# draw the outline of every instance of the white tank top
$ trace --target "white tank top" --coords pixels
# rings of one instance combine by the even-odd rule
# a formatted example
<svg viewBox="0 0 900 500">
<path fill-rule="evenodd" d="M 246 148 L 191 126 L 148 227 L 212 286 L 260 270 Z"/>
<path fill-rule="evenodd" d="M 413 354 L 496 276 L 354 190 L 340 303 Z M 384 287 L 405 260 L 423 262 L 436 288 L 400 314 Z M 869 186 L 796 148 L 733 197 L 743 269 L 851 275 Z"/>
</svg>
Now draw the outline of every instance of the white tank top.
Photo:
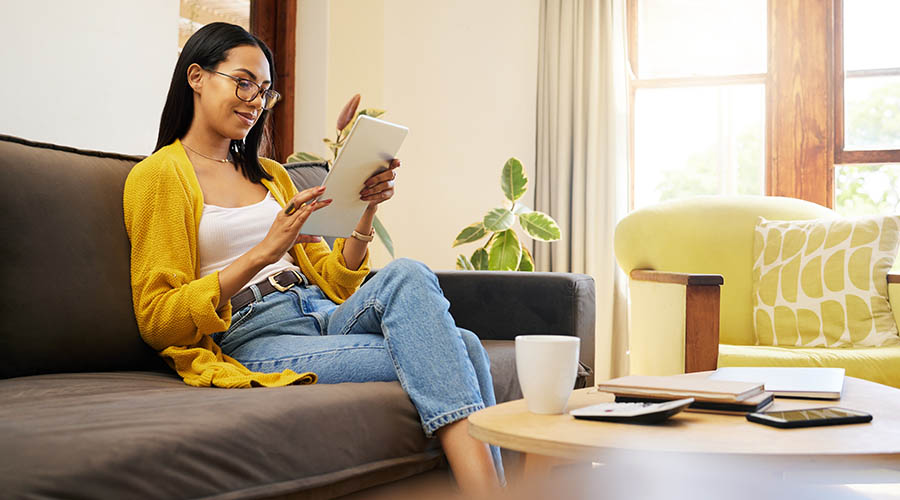
<svg viewBox="0 0 900 500">
<path fill-rule="evenodd" d="M 252 205 L 230 208 L 204 204 L 198 232 L 199 269 L 197 277 L 202 277 L 225 268 L 264 239 L 281 207 L 268 191 L 264 199 Z M 294 268 L 300 271 L 290 253 L 285 253 L 280 260 L 265 267 L 246 284 L 254 284 L 272 274 L 288 268 Z"/>
</svg>

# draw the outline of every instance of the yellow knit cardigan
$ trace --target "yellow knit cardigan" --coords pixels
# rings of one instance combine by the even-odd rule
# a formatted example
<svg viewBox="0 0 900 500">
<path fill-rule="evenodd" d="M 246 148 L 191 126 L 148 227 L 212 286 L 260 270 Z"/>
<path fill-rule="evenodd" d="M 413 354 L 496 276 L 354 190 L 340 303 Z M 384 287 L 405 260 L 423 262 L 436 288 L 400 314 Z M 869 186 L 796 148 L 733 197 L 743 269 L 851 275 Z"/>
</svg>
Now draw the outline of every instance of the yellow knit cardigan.
<svg viewBox="0 0 900 500">
<path fill-rule="evenodd" d="M 125 226 L 131 242 L 131 279 L 134 310 L 142 338 L 166 360 L 189 385 L 227 387 L 275 386 L 316 383 L 316 376 L 313 372 L 298 373 L 288 370 L 278 373 L 252 372 L 222 351 L 211 339 L 211 334 L 227 330 L 230 325 L 232 309 L 229 299 L 220 296 L 218 270 L 201 278 L 197 277 L 198 257 L 197 233 L 203 209 L 203 196 L 197 177 L 180 141 L 175 141 L 137 164 L 128 175 L 123 193 Z M 338 238 L 332 251 L 325 242 L 296 245 L 289 251 L 307 278 L 335 302 L 341 303 L 354 293 L 368 273 L 368 252 L 358 271 L 348 269 L 342 255 L 344 240 Z M 285 169 L 275 161 L 259 158 L 263 168 L 275 179 L 261 181 L 282 207 L 298 192 Z M 217 312 L 223 299 L 228 302 Z"/>
</svg>

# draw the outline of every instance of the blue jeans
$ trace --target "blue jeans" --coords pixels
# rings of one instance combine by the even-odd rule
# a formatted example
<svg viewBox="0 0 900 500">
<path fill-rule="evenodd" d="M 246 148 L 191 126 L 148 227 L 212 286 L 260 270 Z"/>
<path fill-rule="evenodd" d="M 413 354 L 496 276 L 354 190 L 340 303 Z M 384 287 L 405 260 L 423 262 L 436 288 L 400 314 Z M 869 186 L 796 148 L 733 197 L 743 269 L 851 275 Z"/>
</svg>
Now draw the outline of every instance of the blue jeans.
<svg viewBox="0 0 900 500">
<path fill-rule="evenodd" d="M 236 359 L 253 372 L 279 372 L 287 368 L 298 372 L 311 371 L 317 374 L 319 383 L 398 381 L 409 396 L 420 417 L 425 434 L 429 437 L 443 426 L 465 418 L 471 413 L 496 403 L 490 372 L 490 361 L 478 337 L 472 332 L 456 327 L 435 275 L 422 263 L 407 259 L 397 259 L 388 264 L 341 305 L 334 304 L 316 285 L 298 285 L 284 292 L 277 292 L 261 297 L 256 286 L 251 285 L 257 300 L 233 313 L 230 329 L 212 335 L 225 354 Z M 501 484 L 505 481 L 498 447 L 491 445 L 491 453 Z"/>
</svg>

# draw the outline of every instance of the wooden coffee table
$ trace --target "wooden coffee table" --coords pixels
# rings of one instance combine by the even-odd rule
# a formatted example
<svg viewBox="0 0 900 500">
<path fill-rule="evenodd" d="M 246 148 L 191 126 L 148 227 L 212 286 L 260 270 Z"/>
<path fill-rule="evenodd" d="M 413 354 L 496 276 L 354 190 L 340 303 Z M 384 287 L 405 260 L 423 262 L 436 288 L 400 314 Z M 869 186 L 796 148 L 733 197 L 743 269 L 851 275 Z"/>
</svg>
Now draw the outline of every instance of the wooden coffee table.
<svg viewBox="0 0 900 500">
<path fill-rule="evenodd" d="M 569 415 L 539 415 L 528 412 L 524 400 L 511 401 L 479 411 L 469 417 L 469 431 L 472 436 L 487 443 L 526 453 L 526 473 L 542 469 L 537 463 L 549 463 L 540 456 L 583 462 L 614 463 L 619 460 L 637 463 L 649 456 L 669 455 L 673 458 L 688 456 L 713 458 L 740 467 L 755 463 L 771 467 L 807 465 L 818 470 L 831 466 L 843 470 L 860 467 L 900 470 L 900 389 L 846 376 L 842 399 L 838 401 L 808 400 L 777 398 L 768 411 L 815 407 L 838 406 L 865 411 L 873 415 L 873 422 L 866 424 L 790 429 L 781 429 L 748 422 L 744 416 L 682 412 L 659 425 L 641 425 L 577 420 Z M 589 388 L 573 391 L 567 410 L 613 400 L 612 395 Z"/>
</svg>

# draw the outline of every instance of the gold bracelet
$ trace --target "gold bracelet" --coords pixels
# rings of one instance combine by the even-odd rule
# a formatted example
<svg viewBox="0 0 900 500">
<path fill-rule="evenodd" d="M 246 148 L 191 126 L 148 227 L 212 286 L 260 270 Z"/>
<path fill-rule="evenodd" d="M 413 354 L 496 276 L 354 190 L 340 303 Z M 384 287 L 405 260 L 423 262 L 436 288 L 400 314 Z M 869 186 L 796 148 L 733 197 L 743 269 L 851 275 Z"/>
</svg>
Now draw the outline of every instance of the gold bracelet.
<svg viewBox="0 0 900 500">
<path fill-rule="evenodd" d="M 362 234 L 355 230 L 351 233 L 351 237 L 364 242 L 369 242 L 373 241 L 375 232 L 374 227 L 369 235 Z"/>
</svg>

